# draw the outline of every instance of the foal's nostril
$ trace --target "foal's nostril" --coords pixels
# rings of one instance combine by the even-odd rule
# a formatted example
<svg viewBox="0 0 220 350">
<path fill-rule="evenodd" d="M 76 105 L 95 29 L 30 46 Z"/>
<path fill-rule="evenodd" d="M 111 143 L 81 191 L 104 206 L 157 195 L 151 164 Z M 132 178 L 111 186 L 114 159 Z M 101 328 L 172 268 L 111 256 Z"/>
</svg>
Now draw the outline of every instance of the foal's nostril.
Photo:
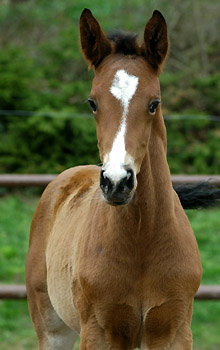
<svg viewBox="0 0 220 350">
<path fill-rule="evenodd" d="M 100 186 L 103 192 L 107 194 L 108 192 L 112 191 L 114 185 L 110 179 L 106 176 L 104 176 L 104 170 L 101 170 L 100 177 Z"/>
<path fill-rule="evenodd" d="M 126 184 L 129 189 L 132 190 L 134 187 L 134 173 L 132 169 L 128 169 L 127 172 L 127 184 Z"/>
<path fill-rule="evenodd" d="M 127 171 L 127 175 L 122 179 L 119 182 L 116 187 L 116 191 L 119 192 L 124 192 L 122 191 L 130 192 L 134 187 L 134 174 L 132 169 L 128 169 Z"/>
<path fill-rule="evenodd" d="M 115 205 L 119 205 L 124 204 L 129 202 L 129 201 L 132 197 L 132 191 L 134 187 L 134 173 L 132 169 L 128 169 L 127 171 L 126 169 L 126 176 L 125 176 L 115 183 L 114 183 L 108 175 L 105 170 L 101 170 L 100 175 L 100 187 L 104 196 L 104 197 L 109 204 Z"/>
</svg>

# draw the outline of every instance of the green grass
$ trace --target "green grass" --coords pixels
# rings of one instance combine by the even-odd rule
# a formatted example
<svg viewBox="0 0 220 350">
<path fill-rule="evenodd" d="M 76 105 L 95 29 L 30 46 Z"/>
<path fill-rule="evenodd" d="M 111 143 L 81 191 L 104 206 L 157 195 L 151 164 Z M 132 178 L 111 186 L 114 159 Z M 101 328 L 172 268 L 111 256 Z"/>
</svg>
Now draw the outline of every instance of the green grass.
<svg viewBox="0 0 220 350">
<path fill-rule="evenodd" d="M 38 200 L 38 198 L 31 199 L 32 196 L 10 195 L 0 197 L 0 283 L 24 283 L 25 262 L 28 246 L 28 236 L 32 216 Z M 26 301 L 0 301 L 0 348 L 3 350 L 10 350 L 14 349 L 18 350 L 23 349 L 32 349 L 37 348 L 36 343 L 36 339 L 32 324 L 29 315 Z"/>
<path fill-rule="evenodd" d="M 31 219 L 39 198 L 30 194 L 18 194 L 5 195 L 0 198 L 0 283 L 24 283 L 24 278 L 25 260 L 28 247 L 28 238 Z M 193 211 L 187 212 L 197 238 L 200 250 L 203 267 L 203 284 L 220 284 L 220 223 L 219 208 L 205 211 Z M 26 301 L 0 301 L 0 350 L 32 350 L 37 349 L 37 343 L 35 333 L 29 315 Z M 220 301 L 209 302 L 205 301 L 196 301 L 194 305 L 194 312 L 192 325 L 194 340 L 194 350 L 216 350 L 220 348 Z M 75 350 L 79 350 L 79 342 L 76 343 Z"/>
<path fill-rule="evenodd" d="M 192 211 L 186 212 L 189 218 L 198 242 L 203 268 L 203 273 L 202 284 L 220 284 L 220 214 L 219 216 L 220 209 L 211 209 L 213 210 L 199 211 Z M 194 340 L 194 349 L 199 350 L 215 350 L 220 349 L 220 301 L 196 301 L 194 304 L 194 311 L 192 324 L 192 328 Z"/>
</svg>

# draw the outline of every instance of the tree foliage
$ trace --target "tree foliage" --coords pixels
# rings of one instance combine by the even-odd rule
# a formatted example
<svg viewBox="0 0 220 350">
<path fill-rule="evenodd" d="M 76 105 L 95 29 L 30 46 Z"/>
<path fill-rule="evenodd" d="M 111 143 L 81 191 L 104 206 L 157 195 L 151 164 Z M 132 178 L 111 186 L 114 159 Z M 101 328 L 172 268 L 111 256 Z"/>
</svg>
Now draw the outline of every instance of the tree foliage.
<svg viewBox="0 0 220 350">
<path fill-rule="evenodd" d="M 1 32 L 0 47 L 0 107 L 1 111 L 0 128 L 0 172 L 58 172 L 68 167 L 78 164 L 99 162 L 96 142 L 95 125 L 92 119 L 64 117 L 64 114 L 77 115 L 90 112 L 85 102 L 89 94 L 93 73 L 89 72 L 80 52 L 78 23 L 81 12 L 88 3 L 84 0 L 46 1 L 48 0 L 6 1 L 0 3 L 0 28 Z M 168 1 L 120 0 L 101 3 L 97 0 L 93 0 L 91 8 L 106 32 L 121 29 L 136 31 L 141 38 L 145 24 L 155 8 L 159 9 L 164 15 L 167 21 L 170 39 L 170 53 L 163 73 L 160 78 L 162 94 L 163 108 L 165 114 L 204 114 L 220 116 L 220 102 L 219 95 L 220 87 L 219 58 L 220 46 L 218 30 L 220 15 L 220 3 L 216 0 L 210 2 L 203 0 L 186 1 L 176 0 Z M 167 122 L 168 138 L 168 158 L 172 173 L 219 173 L 220 168 L 219 159 L 219 123 L 210 121 L 176 119 L 178 120 Z M 3 110 L 18 111 L 35 111 L 29 118 L 22 115 L 15 117 L 4 114 Z M 39 117 L 40 112 L 44 114 L 60 114 L 60 118 Z"/>
</svg>

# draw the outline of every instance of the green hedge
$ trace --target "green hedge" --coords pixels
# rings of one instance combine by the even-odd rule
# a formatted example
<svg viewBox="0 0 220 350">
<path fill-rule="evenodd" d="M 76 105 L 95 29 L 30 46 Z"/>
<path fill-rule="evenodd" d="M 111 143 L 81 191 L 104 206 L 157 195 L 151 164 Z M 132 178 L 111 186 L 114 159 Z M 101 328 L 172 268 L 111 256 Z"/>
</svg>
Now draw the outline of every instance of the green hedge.
<svg viewBox="0 0 220 350">
<path fill-rule="evenodd" d="M 18 111 L 16 110 L 35 111 L 31 117 L 20 116 L 12 117 L 0 112 L 0 173 L 28 173 L 59 172 L 66 168 L 77 164 L 98 163 L 99 159 L 96 143 L 94 119 L 70 118 L 63 117 L 66 113 L 72 115 L 90 112 L 86 103 L 90 90 L 93 73 L 88 71 L 79 48 L 79 19 L 82 9 L 88 5 L 86 0 L 53 0 L 31 0 L 17 2 L 5 1 L 0 3 L 0 29 L 1 33 L 0 50 L 0 110 Z M 169 1 L 157 0 L 157 7 L 164 14 L 168 25 L 170 41 L 170 54 L 160 79 L 162 92 L 163 110 L 165 114 L 204 114 L 220 116 L 219 92 L 220 88 L 219 57 L 219 36 L 216 29 L 220 19 L 220 3 L 215 0 L 210 8 L 206 0 L 202 0 L 195 6 L 189 2 L 187 9 L 179 4 L 179 0 L 174 0 L 171 7 Z M 179 119 L 174 121 L 167 121 L 168 139 L 168 159 L 172 173 L 220 173 L 219 158 L 219 126 L 218 122 Z M 120 29 L 133 30 L 142 36 L 144 26 L 155 8 L 154 1 L 149 1 L 147 5 L 145 0 L 132 1 L 125 0 L 105 2 L 101 5 L 99 0 L 93 0 L 91 8 L 105 30 Z M 61 114 L 60 118 L 39 117 L 39 112 Z M 197 22 L 199 12 L 203 12 L 203 21 Z M 177 13 L 173 12 L 173 8 L 178 8 Z M 209 25 L 212 17 L 212 26 Z"/>
<path fill-rule="evenodd" d="M 182 119 L 183 115 L 166 122 L 168 143 L 168 161 L 170 168 L 172 174 L 220 174 L 220 133 L 219 122 L 215 122 L 207 119 L 201 119 L 205 116 L 199 116 L 194 119 Z"/>
<path fill-rule="evenodd" d="M 66 117 L 67 113 L 58 115 L 54 114 L 54 117 L 47 116 L 45 111 L 45 116 L 35 115 L 28 117 L 5 117 L 5 126 L 1 123 L 0 144 L 0 173 L 58 173 L 67 168 L 81 164 L 99 164 L 99 160 L 94 119 L 92 118 L 75 117 L 71 116 Z M 191 174 L 219 174 L 220 170 L 220 130 L 213 121 L 200 119 L 186 119 L 176 116 L 174 119 L 166 121 L 168 142 L 168 160 L 171 171 L 174 174 L 182 173 Z"/>
<path fill-rule="evenodd" d="M 17 117 L 11 118 L 7 125 L 7 132 L 2 134 L 0 144 L 0 172 L 5 173 L 58 173 L 67 168 L 80 164 L 99 163 L 98 153 L 95 129 L 95 124 L 93 118 L 86 118 L 46 117 L 34 115 L 30 117 Z"/>
</svg>

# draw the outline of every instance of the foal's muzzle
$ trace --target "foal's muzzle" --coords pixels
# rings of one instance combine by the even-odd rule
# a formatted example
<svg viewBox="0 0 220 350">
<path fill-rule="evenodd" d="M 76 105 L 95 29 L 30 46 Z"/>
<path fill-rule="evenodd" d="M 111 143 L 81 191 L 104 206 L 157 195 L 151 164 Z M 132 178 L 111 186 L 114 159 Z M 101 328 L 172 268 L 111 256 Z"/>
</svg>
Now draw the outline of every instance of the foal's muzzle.
<svg viewBox="0 0 220 350">
<path fill-rule="evenodd" d="M 102 191 L 104 197 L 107 202 L 111 205 L 117 206 L 118 205 L 122 205 L 128 203 L 132 197 L 132 191 L 134 187 L 134 173 L 132 169 L 127 169 L 126 172 L 126 176 L 121 179 L 117 182 L 116 183 L 111 180 L 105 172 L 104 170 L 101 170 L 100 177 L 100 187 Z"/>
</svg>

